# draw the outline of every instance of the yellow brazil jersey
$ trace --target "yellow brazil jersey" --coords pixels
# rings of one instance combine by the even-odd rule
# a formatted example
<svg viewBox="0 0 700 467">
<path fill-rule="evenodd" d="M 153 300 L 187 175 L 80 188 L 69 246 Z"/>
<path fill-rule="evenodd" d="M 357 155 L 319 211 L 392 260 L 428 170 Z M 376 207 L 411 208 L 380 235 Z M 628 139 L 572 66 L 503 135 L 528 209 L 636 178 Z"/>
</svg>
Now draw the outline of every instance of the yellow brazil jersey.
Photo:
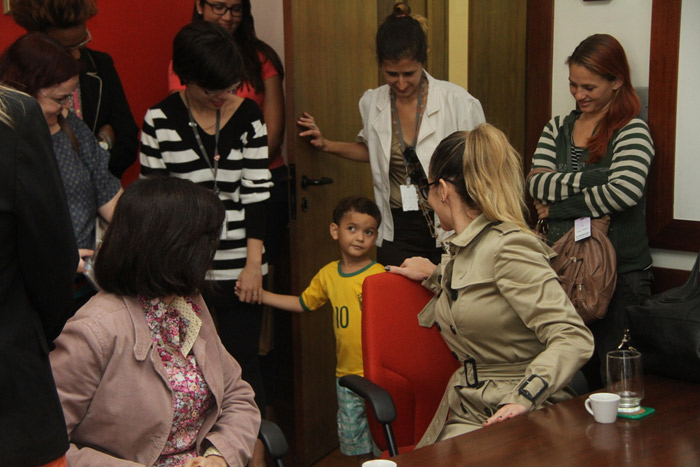
<svg viewBox="0 0 700 467">
<path fill-rule="evenodd" d="M 336 341 L 336 353 L 337 359 L 336 374 L 337 378 L 349 374 L 363 375 L 363 368 L 361 334 L 361 305 L 362 283 L 367 276 L 386 271 L 383 266 L 374 262 L 360 270 L 350 274 L 346 274 L 341 271 L 340 261 L 335 261 L 326 265 L 315 275 L 310 284 L 300 297 L 300 303 L 304 310 L 315 310 L 330 300 L 334 314 L 333 323 Z"/>
</svg>

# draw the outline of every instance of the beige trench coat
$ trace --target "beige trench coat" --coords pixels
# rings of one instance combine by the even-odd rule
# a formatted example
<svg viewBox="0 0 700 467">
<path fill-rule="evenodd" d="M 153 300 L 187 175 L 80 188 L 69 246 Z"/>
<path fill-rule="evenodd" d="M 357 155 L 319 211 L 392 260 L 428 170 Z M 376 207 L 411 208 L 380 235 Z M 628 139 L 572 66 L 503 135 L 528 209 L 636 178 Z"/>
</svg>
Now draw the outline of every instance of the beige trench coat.
<svg viewBox="0 0 700 467">
<path fill-rule="evenodd" d="M 482 423 L 504 404 L 515 403 L 523 405 L 530 411 L 571 397 L 573 393 L 567 387 L 574 374 L 591 357 L 593 350 L 593 338 L 565 294 L 549 264 L 553 251 L 537 238 L 511 223 L 493 224 L 482 214 L 461 233 L 448 240 L 449 253 L 443 256 L 442 263 L 422 285 L 437 293 L 419 315 L 420 325 L 426 327 L 436 325 L 456 358 L 464 364 L 452 375 L 435 416 L 417 447 L 480 428 Z"/>
</svg>

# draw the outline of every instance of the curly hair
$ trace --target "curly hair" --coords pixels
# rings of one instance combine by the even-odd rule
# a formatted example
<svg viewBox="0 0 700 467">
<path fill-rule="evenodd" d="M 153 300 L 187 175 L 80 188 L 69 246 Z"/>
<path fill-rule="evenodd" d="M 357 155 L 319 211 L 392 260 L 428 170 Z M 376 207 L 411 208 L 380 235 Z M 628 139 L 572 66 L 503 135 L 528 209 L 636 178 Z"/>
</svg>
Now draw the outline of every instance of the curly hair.
<svg viewBox="0 0 700 467">
<path fill-rule="evenodd" d="M 95 16 L 98 11 L 94 0 L 11 0 L 11 13 L 15 22 L 20 26 L 28 31 L 39 31 L 44 32 L 49 29 L 54 28 L 62 29 L 75 27 L 85 23 L 89 19 Z"/>
</svg>

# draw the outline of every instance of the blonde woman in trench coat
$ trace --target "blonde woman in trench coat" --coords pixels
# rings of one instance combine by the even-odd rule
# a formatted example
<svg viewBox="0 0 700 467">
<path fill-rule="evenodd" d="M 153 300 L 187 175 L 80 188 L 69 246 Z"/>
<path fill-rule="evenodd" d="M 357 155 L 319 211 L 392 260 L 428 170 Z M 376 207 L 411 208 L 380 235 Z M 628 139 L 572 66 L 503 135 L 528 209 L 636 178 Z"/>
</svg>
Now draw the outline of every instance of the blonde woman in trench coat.
<svg viewBox="0 0 700 467">
<path fill-rule="evenodd" d="M 391 271 L 422 282 L 425 287 L 435 292 L 435 296 L 418 315 L 420 325 L 426 327 L 436 325 L 453 354 L 462 364 L 450 379 L 441 403 L 418 447 L 478 429 L 572 397 L 573 393 L 567 386 L 575 373 L 592 355 L 593 339 L 558 282 L 549 264 L 553 251 L 535 236 L 525 223 L 524 184 L 520 156 L 511 146 L 504 134 L 491 125 L 483 124 L 473 131 L 452 133 L 439 144 L 431 159 L 428 179 L 421 184 L 420 191 L 438 215 L 443 226 L 456 232 L 449 240 L 440 265 L 436 266 L 424 258 L 409 258 L 399 267 L 390 267 Z"/>
</svg>

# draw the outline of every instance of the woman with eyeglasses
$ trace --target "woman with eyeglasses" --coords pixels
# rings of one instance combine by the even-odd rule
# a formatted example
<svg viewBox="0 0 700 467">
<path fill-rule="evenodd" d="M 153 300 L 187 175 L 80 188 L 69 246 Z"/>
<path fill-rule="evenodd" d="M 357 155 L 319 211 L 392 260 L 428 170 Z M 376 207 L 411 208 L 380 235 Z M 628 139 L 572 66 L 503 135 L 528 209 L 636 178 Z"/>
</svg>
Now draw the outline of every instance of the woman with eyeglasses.
<svg viewBox="0 0 700 467">
<path fill-rule="evenodd" d="M 226 220 L 212 269 L 207 276 L 211 286 L 204 290 L 203 295 L 210 310 L 215 314 L 220 336 L 225 346 L 241 365 L 243 378 L 253 386 L 258 406 L 264 408 L 264 393 L 258 358 L 258 342 L 261 325 L 262 280 L 267 271 L 263 242 L 265 231 L 265 202 L 269 199 L 271 186 L 265 123 L 260 108 L 252 101 L 234 94 L 242 76 L 243 64 L 235 42 L 230 33 L 217 24 L 208 22 L 194 22 L 182 28 L 175 37 L 173 44 L 173 69 L 185 86 L 148 110 L 144 118 L 140 159 L 142 176 L 164 175 L 188 179 L 213 191 L 222 201 L 226 209 Z M 238 297 L 235 292 L 237 279 L 242 290 Z"/>
<path fill-rule="evenodd" d="M 13 18 L 17 24 L 27 30 L 44 32 L 58 41 L 82 64 L 78 85 L 68 97 L 68 105 L 71 111 L 84 121 L 93 134 L 97 137 L 100 146 L 108 151 L 110 171 L 118 178 L 135 162 L 138 149 L 138 127 L 135 122 L 112 59 L 107 53 L 96 51 L 86 47 L 93 39 L 85 23 L 97 14 L 96 0 L 11 0 L 10 5 Z"/>
<path fill-rule="evenodd" d="M 488 124 L 483 124 L 471 131 L 455 132 L 440 143 L 431 158 L 427 183 L 420 188 L 445 228 L 454 230 L 454 234 L 446 241 L 447 253 L 438 266 L 423 258 L 409 258 L 399 267 L 391 267 L 389 271 L 419 281 L 436 295 L 418 315 L 419 324 L 427 328 L 435 325 L 460 365 L 449 381 L 443 400 L 418 447 L 491 425 L 572 397 L 575 393 L 566 386 L 593 352 L 593 338 L 563 290 L 549 262 L 554 253 L 527 225 L 522 160 L 501 131 Z"/>
<path fill-rule="evenodd" d="M 192 21 L 204 21 L 216 23 L 230 33 L 235 41 L 243 62 L 240 84 L 236 90 L 236 95 L 242 98 L 249 98 L 256 102 L 262 111 L 268 134 L 269 167 L 274 185 L 271 191 L 266 213 L 267 219 L 275 219 L 275 224 L 269 226 L 264 239 L 269 265 L 276 265 L 282 253 L 285 229 L 288 222 L 288 171 L 283 158 L 281 148 L 284 139 L 285 117 L 285 108 L 283 88 L 284 69 L 278 54 L 266 43 L 258 38 L 255 31 L 250 0 L 195 0 Z M 169 90 L 173 92 L 185 88 L 179 78 L 173 71 L 171 62 L 169 70 Z"/>
<path fill-rule="evenodd" d="M 98 216 L 108 222 L 111 220 L 115 204 L 122 191 L 119 180 L 110 173 L 108 166 L 108 154 L 99 144 L 87 125 L 68 109 L 70 97 L 77 87 L 82 66 L 59 42 L 44 33 L 32 32 L 17 39 L 0 57 L 0 81 L 36 98 L 48 124 L 70 211 L 75 236 L 81 258 L 77 273 L 86 272 L 84 259 L 93 255 L 96 244 L 96 220 Z M 82 274 L 76 277 L 75 309 L 79 308 L 95 291 Z"/>
<path fill-rule="evenodd" d="M 428 206 L 419 200 L 416 188 L 425 177 L 431 154 L 442 138 L 458 130 L 470 130 L 485 121 L 480 103 L 461 87 L 445 81 L 436 80 L 425 71 L 428 50 L 425 31 L 419 19 L 410 15 L 410 8 L 400 1 L 379 28 L 376 37 L 376 57 L 386 84 L 373 90 L 366 91 L 359 103 L 363 126 L 355 142 L 338 142 L 325 138 L 312 115 L 306 113 L 296 122 L 305 129 L 299 136 L 306 137 L 315 148 L 351 160 L 370 163 L 373 178 L 375 201 L 380 209 L 383 221 L 378 234 L 378 263 L 400 266 L 404 259 L 413 256 L 423 256 L 438 262 L 441 254 L 440 241 L 444 233 L 436 224 L 434 215 Z"/>
</svg>

